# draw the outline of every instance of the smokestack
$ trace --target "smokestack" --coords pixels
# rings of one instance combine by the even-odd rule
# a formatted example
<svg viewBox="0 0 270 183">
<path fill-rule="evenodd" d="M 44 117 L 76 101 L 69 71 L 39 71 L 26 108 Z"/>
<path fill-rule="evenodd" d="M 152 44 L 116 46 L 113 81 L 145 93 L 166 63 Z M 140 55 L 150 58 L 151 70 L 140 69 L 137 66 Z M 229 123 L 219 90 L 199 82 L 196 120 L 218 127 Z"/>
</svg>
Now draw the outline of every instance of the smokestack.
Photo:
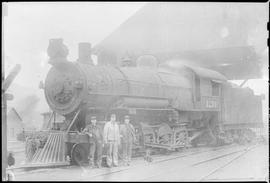
<svg viewBox="0 0 270 183">
<path fill-rule="evenodd" d="M 69 51 L 66 45 L 63 44 L 63 39 L 59 38 L 61 39 L 50 39 L 48 48 L 47 49 L 47 53 L 50 58 L 49 63 L 53 65 L 57 65 L 59 63 L 68 61 L 67 60 L 67 56 L 69 52 Z"/>
<path fill-rule="evenodd" d="M 79 43 L 78 48 L 78 57 L 77 61 L 81 63 L 88 64 L 93 64 L 93 62 L 91 58 L 91 44 L 87 42 L 81 42 L 83 43 Z"/>
</svg>

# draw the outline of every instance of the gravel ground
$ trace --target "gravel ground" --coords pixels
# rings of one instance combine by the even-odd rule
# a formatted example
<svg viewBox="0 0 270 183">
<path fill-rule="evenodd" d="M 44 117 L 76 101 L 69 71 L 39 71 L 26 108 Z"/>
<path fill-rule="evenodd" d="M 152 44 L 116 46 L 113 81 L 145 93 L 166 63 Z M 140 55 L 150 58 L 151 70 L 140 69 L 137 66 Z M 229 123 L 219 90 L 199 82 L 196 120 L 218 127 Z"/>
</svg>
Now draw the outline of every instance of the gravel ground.
<svg viewBox="0 0 270 183">
<path fill-rule="evenodd" d="M 190 154 L 196 152 L 196 151 L 207 150 L 207 148 L 190 149 L 180 153 L 174 153 L 164 156 L 154 156 L 154 163 L 146 163 L 142 158 L 137 158 L 133 160 L 131 166 L 128 167 L 124 166 L 115 167 L 111 168 L 91 169 L 87 167 L 82 167 L 70 166 L 59 168 L 55 168 L 39 169 L 27 172 L 23 171 L 15 171 L 16 180 L 24 180 L 22 181 L 31 180 L 76 180 L 105 181 L 160 181 L 178 181 L 193 180 L 197 181 L 219 166 L 231 160 L 234 156 L 238 156 L 239 153 L 221 159 L 213 162 L 194 167 L 190 167 L 191 164 L 198 161 L 216 156 L 230 151 L 233 149 L 243 149 L 243 146 L 238 147 L 232 146 L 229 148 L 212 152 L 206 152 L 185 157 L 177 158 L 180 155 Z M 267 166 L 268 168 L 267 158 L 268 153 L 266 145 L 262 145 L 247 153 L 229 166 L 224 168 L 212 175 L 208 176 L 206 180 L 265 180 L 268 171 Z"/>
<path fill-rule="evenodd" d="M 24 142 L 12 141 L 10 143 L 9 141 L 7 145 L 8 147 L 8 151 L 12 151 L 14 155 L 15 161 L 15 166 L 19 166 L 23 164 L 25 160 L 25 144 Z"/>
</svg>

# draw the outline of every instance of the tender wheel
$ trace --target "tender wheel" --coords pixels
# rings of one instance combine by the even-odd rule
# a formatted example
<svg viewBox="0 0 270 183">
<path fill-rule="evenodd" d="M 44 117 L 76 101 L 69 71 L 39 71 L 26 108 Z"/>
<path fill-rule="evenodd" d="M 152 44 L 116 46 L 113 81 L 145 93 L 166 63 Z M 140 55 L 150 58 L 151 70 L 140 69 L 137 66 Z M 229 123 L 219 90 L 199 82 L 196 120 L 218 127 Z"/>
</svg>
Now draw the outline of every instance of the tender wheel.
<svg viewBox="0 0 270 183">
<path fill-rule="evenodd" d="M 81 144 L 74 144 L 72 148 L 71 155 L 71 161 L 72 159 L 71 163 L 77 165 L 81 166 L 82 165 L 87 162 L 88 153 L 84 146 Z"/>
</svg>

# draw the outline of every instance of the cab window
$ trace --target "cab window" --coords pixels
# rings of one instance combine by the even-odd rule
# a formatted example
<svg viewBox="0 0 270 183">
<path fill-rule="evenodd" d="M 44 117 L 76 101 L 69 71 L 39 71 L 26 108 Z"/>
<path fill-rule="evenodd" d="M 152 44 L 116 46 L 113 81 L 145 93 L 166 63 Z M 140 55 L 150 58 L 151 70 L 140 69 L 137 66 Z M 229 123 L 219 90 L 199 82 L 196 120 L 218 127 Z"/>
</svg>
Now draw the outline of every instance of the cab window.
<svg viewBox="0 0 270 183">
<path fill-rule="evenodd" d="M 211 81 L 212 87 L 212 96 L 219 96 L 219 83 Z"/>
<path fill-rule="evenodd" d="M 196 101 L 200 101 L 201 100 L 200 89 L 200 79 L 196 74 L 195 76 L 195 93 Z"/>
</svg>

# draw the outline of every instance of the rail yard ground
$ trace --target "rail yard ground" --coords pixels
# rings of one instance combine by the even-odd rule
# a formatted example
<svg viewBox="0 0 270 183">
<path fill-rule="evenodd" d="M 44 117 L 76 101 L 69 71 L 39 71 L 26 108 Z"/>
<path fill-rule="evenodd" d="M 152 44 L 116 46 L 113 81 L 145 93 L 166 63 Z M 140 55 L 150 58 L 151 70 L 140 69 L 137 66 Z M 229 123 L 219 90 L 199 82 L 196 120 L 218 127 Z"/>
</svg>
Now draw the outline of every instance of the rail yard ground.
<svg viewBox="0 0 270 183">
<path fill-rule="evenodd" d="M 30 170 L 16 169 L 13 170 L 16 180 L 21 181 L 28 181 L 39 180 L 43 181 L 64 180 L 107 181 L 228 181 L 232 180 L 247 181 L 267 181 L 269 177 L 268 156 L 269 152 L 268 148 L 269 146 L 264 143 L 256 143 L 258 144 L 246 145 L 230 145 L 212 148 L 208 147 L 202 147 L 186 149 L 179 152 L 175 152 L 164 155 L 154 155 L 153 157 L 154 161 L 150 163 L 144 161 L 142 157 L 134 158 L 130 166 L 122 166 L 110 168 L 92 169 L 86 167 L 70 166 L 54 168 L 47 168 Z"/>
</svg>

